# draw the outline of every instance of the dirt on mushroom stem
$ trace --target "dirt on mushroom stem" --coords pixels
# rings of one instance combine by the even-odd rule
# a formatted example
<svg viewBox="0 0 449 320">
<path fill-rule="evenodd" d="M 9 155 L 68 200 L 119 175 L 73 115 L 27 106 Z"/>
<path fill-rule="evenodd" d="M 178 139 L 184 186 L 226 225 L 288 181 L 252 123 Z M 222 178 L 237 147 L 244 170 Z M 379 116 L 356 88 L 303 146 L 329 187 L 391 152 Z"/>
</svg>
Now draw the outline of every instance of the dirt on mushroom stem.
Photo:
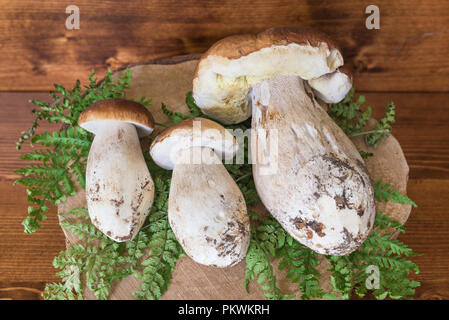
<svg viewBox="0 0 449 320">
<path fill-rule="evenodd" d="M 205 147 L 193 147 L 179 150 L 172 176 L 168 207 L 168 216 L 169 222 L 178 240 L 182 245 L 187 255 L 200 264 L 218 267 L 231 267 L 240 262 L 245 256 L 248 248 L 250 236 L 249 225 L 249 218 L 246 211 L 246 205 L 243 195 L 223 165 L 220 159 L 212 149 Z"/>
<path fill-rule="evenodd" d="M 131 240 L 135 236 L 145 220 L 153 201 L 154 193 L 154 184 L 144 159 L 136 129 L 132 123 L 114 121 L 105 121 L 98 124 L 99 128 L 92 144 L 89 154 L 86 171 L 86 194 L 89 214 L 94 225 L 105 234 L 112 239 L 119 242 Z"/>
<path fill-rule="evenodd" d="M 265 206 L 291 236 L 318 253 L 334 255 L 345 255 L 357 249 L 370 232 L 375 216 L 374 193 L 370 178 L 363 162 L 356 148 L 345 134 L 316 102 L 301 78 L 294 76 L 278 76 L 254 85 L 251 92 L 253 114 L 251 143 L 254 181 L 260 197 Z"/>
</svg>

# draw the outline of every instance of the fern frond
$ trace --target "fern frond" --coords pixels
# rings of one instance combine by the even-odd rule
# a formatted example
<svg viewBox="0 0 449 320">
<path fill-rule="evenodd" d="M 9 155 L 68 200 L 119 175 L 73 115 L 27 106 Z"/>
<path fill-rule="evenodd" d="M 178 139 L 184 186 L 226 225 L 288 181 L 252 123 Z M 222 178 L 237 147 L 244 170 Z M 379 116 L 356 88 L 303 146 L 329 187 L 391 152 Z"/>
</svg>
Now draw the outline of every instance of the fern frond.
<svg viewBox="0 0 449 320">
<path fill-rule="evenodd" d="M 287 236 L 287 240 L 284 246 L 282 246 L 277 255 L 282 258 L 279 265 L 280 270 L 287 269 L 287 279 L 290 279 L 294 283 L 298 283 L 302 299 L 307 300 L 311 298 L 322 298 L 325 293 L 320 286 L 319 281 L 320 274 L 315 267 L 319 265 L 318 254 L 294 240 L 291 236 Z"/>
<path fill-rule="evenodd" d="M 374 185 L 375 197 L 378 202 L 383 201 L 385 202 L 390 201 L 394 203 L 406 204 L 410 204 L 414 207 L 417 208 L 417 204 L 411 200 L 411 199 L 395 190 L 391 185 L 386 183 L 387 184 L 382 185 L 382 180 L 378 180 Z"/>
<path fill-rule="evenodd" d="M 146 246 L 150 249 L 149 250 L 141 264 L 144 268 L 141 270 L 136 270 L 133 275 L 142 280 L 141 290 L 132 293 L 138 299 L 159 299 L 168 288 L 176 262 L 184 253 L 169 225 L 167 214 L 167 204 L 168 200 L 167 193 L 170 182 L 168 178 L 163 179 L 155 178 L 155 192 L 156 198 L 154 202 L 155 203 L 148 217 L 148 225 L 141 230 L 140 233 L 145 233 L 149 241 Z"/>
<path fill-rule="evenodd" d="M 293 297 L 282 294 L 279 287 L 277 286 L 276 279 L 271 262 L 276 254 L 276 250 L 283 247 L 285 243 L 286 235 L 284 230 L 274 218 L 270 217 L 262 219 L 257 216 L 258 215 L 250 210 L 248 212 L 251 219 L 251 235 L 250 242 L 246 258 L 246 267 L 244 285 L 247 291 L 249 282 L 255 279 L 260 286 L 266 299 L 272 300 L 285 299 L 289 299 Z"/>
<path fill-rule="evenodd" d="M 335 293 L 340 293 L 345 298 L 349 299 L 353 292 L 363 298 L 368 291 L 366 285 L 366 281 L 369 275 L 366 267 L 373 266 L 379 269 L 379 278 L 380 287 L 370 291 L 377 299 L 384 299 L 387 297 L 394 299 L 406 299 L 414 294 L 414 288 L 419 286 L 419 282 L 413 281 L 406 278 L 412 272 L 419 274 L 419 267 L 413 262 L 407 258 L 419 255 L 400 241 L 395 239 L 391 239 L 391 234 L 381 234 L 374 229 L 362 244 L 360 248 L 347 256 L 326 256 L 332 267 L 329 271 L 331 272 L 331 282 L 334 289 Z M 398 229 L 398 223 L 390 219 L 388 215 L 384 215 L 379 212 L 375 221 L 375 226 L 389 226 Z"/>
<path fill-rule="evenodd" d="M 366 135 L 365 140 L 367 144 L 377 148 L 378 143 L 384 141 L 391 133 L 392 129 L 391 124 L 395 123 L 395 106 L 393 102 L 389 102 L 385 108 L 384 117 L 379 120 L 376 125 L 375 129 L 370 133 Z"/>
<path fill-rule="evenodd" d="M 184 113 L 178 112 L 173 112 L 169 110 L 168 109 L 164 103 L 162 103 L 161 106 L 162 109 L 164 114 L 175 124 L 176 124 L 186 119 L 188 119 L 188 117 L 183 114 Z"/>
<path fill-rule="evenodd" d="M 204 115 L 200 108 L 196 105 L 192 92 L 191 91 L 187 93 L 186 96 L 185 102 L 189 110 L 189 117 L 204 117 Z"/>
<path fill-rule="evenodd" d="M 364 96 L 360 95 L 356 101 L 354 98 L 355 90 L 353 87 L 348 93 L 344 99 L 340 102 L 336 104 L 333 104 L 329 107 L 328 112 L 329 115 L 346 134 L 346 135 L 350 136 L 361 131 L 371 117 L 372 111 L 370 106 L 366 107 L 364 111 L 361 108 L 366 100 Z"/>
<path fill-rule="evenodd" d="M 79 127 L 77 129 L 69 128 L 65 130 L 55 131 L 51 134 L 47 132 L 33 136 L 32 143 L 39 143 L 45 146 L 49 146 L 62 147 L 66 149 L 79 148 L 88 153 L 92 140 L 91 142 L 90 134 Z"/>
<path fill-rule="evenodd" d="M 352 292 L 354 288 L 354 284 L 355 272 L 353 263 L 349 257 L 345 256 L 325 256 L 332 267 L 327 271 L 331 272 L 330 278 L 333 289 L 335 294 L 339 294 L 344 299 L 350 299 Z"/>
<path fill-rule="evenodd" d="M 405 229 L 403 225 L 400 223 L 396 221 L 391 219 L 389 214 L 384 214 L 380 211 L 379 211 L 376 216 L 374 226 L 379 228 L 383 230 L 387 227 L 393 228 L 393 229 L 402 232 L 400 233 L 405 233 Z"/>
<path fill-rule="evenodd" d="M 256 279 L 261 288 L 266 299 L 272 300 L 276 300 L 282 297 L 280 290 L 276 283 L 276 280 L 269 256 L 266 251 L 263 250 L 261 245 L 255 240 L 253 235 L 250 243 L 246 257 L 246 268 L 244 281 L 244 285 L 246 289 L 250 281 Z"/>
</svg>

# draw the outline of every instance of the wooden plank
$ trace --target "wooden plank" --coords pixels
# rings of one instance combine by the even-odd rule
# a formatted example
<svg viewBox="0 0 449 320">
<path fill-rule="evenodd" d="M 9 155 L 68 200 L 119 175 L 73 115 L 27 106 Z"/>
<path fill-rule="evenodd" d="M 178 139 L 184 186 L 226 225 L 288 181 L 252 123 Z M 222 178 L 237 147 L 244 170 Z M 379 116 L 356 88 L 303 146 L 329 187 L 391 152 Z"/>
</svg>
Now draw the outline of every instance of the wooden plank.
<svg viewBox="0 0 449 320">
<path fill-rule="evenodd" d="M 60 251 L 65 249 L 65 239 L 62 231 L 58 223 L 56 212 L 56 208 L 51 208 L 47 214 L 48 219 L 42 223 L 45 226 L 34 234 L 25 234 L 21 222 L 27 215 L 27 206 L 25 188 L 20 186 L 13 187 L 10 181 L 1 180 L 0 183 L 0 215 L 2 219 L 0 226 L 0 281 L 54 281 L 58 279 L 55 275 L 56 271 L 52 266 L 53 259 Z"/>
<path fill-rule="evenodd" d="M 48 102 L 52 101 L 48 93 L 35 92 L 25 93 L 18 92 L 12 93 L 6 93 L 0 92 L 0 121 L 2 134 L 0 138 L 0 151 L 3 155 L 0 159 L 0 174 L 1 180 L 8 180 L 12 182 L 20 176 L 12 172 L 19 168 L 22 164 L 19 160 L 20 156 L 31 150 L 28 143 L 24 144 L 22 150 L 16 151 L 16 143 L 22 131 L 28 130 L 34 118 L 31 110 L 36 107 L 27 101 L 31 99 L 36 99 Z M 55 130 L 59 129 L 60 125 L 51 125 L 43 122 L 36 132 L 41 132 L 49 130 Z"/>
<path fill-rule="evenodd" d="M 410 167 L 410 178 L 415 179 L 423 178 L 442 179 L 449 179 L 449 114 L 448 110 L 449 106 L 449 94 L 421 93 L 388 93 L 382 94 L 368 93 L 365 95 L 367 100 L 366 104 L 372 106 L 373 110 L 373 116 L 378 119 L 382 117 L 387 102 L 391 101 L 395 102 L 396 108 L 396 122 L 393 126 L 393 134 L 399 141 L 404 151 L 408 163 Z"/>
<path fill-rule="evenodd" d="M 422 254 L 422 256 L 411 258 L 420 267 L 421 273 L 412 277 L 421 282 L 422 286 L 417 291 L 416 299 L 449 299 L 449 252 L 449 244 L 448 240 L 449 232 L 449 188 L 449 180 L 417 179 L 409 181 L 408 190 L 408 195 L 418 203 L 418 208 L 412 210 L 412 213 L 406 225 L 406 234 L 399 236 L 399 240 L 403 241 L 410 247 L 417 252 Z"/>
<path fill-rule="evenodd" d="M 52 263 L 54 257 L 65 248 L 65 238 L 59 225 L 56 213 L 56 208 L 51 208 L 47 214 L 48 219 L 44 223 L 44 227 L 33 235 L 25 234 L 21 222 L 27 215 L 27 204 L 25 186 L 13 186 L 13 181 L 20 176 L 12 172 L 26 163 L 18 158 L 30 149 L 27 143 L 21 151 L 15 150 L 15 143 L 20 135 L 21 131 L 28 128 L 33 118 L 30 111 L 34 105 L 27 102 L 31 97 L 48 101 L 48 94 L 34 92 L 32 93 L 0 93 L 0 151 L 1 155 L 0 162 L 0 215 L 2 219 L 0 226 L 0 299 L 14 298 L 19 299 L 34 299 L 38 296 L 36 289 L 42 290 L 46 282 L 58 281 Z M 50 130 L 59 126 L 44 125 L 37 130 Z"/>
<path fill-rule="evenodd" d="M 379 30 L 366 30 L 365 23 L 367 2 L 354 0 L 333 2 L 322 1 L 266 0 L 225 0 L 221 1 L 189 0 L 184 1 L 156 0 L 141 2 L 127 2 L 125 6 L 121 1 L 96 2 L 81 0 L 76 3 L 80 10 L 80 30 L 66 30 L 65 25 L 67 3 L 54 0 L 46 1 L 0 0 L 0 71 L 0 90 L 21 91 L 49 90 L 54 82 L 71 86 L 75 79 L 86 79 L 93 67 L 102 77 L 108 67 L 113 69 L 133 63 L 172 55 L 203 52 L 217 40 L 231 34 L 261 31 L 269 27 L 280 25 L 301 25 L 317 27 L 332 36 L 341 46 L 348 65 L 355 73 L 355 87 L 362 91 L 449 91 L 449 2 L 441 0 L 417 1 L 377 1 L 381 17 Z"/>
<path fill-rule="evenodd" d="M 0 300 L 36 300 L 41 299 L 42 288 L 46 287 L 45 286 L 45 282 L 26 282 L 8 281 L 0 282 Z"/>
</svg>

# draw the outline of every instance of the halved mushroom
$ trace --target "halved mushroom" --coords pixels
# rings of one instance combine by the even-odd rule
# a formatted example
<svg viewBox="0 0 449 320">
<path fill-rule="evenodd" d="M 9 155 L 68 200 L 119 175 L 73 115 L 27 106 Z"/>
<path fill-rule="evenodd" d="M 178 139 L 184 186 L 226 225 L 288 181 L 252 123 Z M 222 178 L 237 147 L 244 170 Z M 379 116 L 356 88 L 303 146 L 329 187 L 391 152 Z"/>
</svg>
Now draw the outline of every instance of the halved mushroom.
<svg viewBox="0 0 449 320">
<path fill-rule="evenodd" d="M 374 192 L 368 172 L 355 146 L 315 100 L 315 95 L 325 102 L 339 102 L 352 87 L 350 75 L 338 69 L 343 65 L 343 58 L 338 48 L 327 36 L 312 28 L 273 28 L 257 35 L 242 35 L 225 38 L 211 47 L 198 64 L 193 82 L 193 95 L 198 106 L 207 114 L 225 123 L 238 123 L 252 115 L 251 149 L 254 179 L 258 193 L 265 206 L 291 236 L 313 250 L 323 254 L 344 255 L 354 251 L 366 238 L 373 225 L 375 215 Z"/>
<path fill-rule="evenodd" d="M 88 210 L 92 223 L 100 230 L 114 241 L 121 242 L 133 239 L 141 227 L 152 205 L 154 197 L 154 183 L 144 159 L 139 138 L 151 134 L 154 127 L 154 121 L 150 112 L 140 103 L 117 98 L 100 101 L 93 104 L 81 113 L 78 122 L 81 127 L 95 134 L 88 158 L 86 172 L 86 193 Z"/>
<path fill-rule="evenodd" d="M 225 128 L 210 120 L 199 118 L 194 118 L 183 121 L 159 134 L 153 142 L 150 148 L 150 153 L 155 163 L 164 168 L 173 171 L 170 188 L 168 207 L 168 220 L 174 233 L 187 255 L 200 264 L 222 267 L 227 267 L 235 265 L 245 257 L 249 242 L 250 232 L 245 200 L 240 190 L 223 165 L 221 158 L 232 159 L 238 148 L 235 138 Z"/>
</svg>

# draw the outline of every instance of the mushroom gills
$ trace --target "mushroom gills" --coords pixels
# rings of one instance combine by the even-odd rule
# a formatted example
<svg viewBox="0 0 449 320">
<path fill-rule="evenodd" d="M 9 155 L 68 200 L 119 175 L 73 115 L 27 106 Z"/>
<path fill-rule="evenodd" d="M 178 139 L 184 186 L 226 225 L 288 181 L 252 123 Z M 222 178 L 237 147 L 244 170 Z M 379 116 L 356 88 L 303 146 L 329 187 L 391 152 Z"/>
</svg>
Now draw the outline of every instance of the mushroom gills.
<svg viewBox="0 0 449 320">
<path fill-rule="evenodd" d="M 246 210 L 246 205 L 242 194 L 238 187 L 223 165 L 220 159 L 212 149 L 205 147 L 191 147 L 178 151 L 177 158 L 173 171 L 169 196 L 168 211 L 168 219 L 171 227 L 187 255 L 197 262 L 201 264 L 219 267 L 227 267 L 235 265 L 245 257 L 248 248 L 250 232 L 249 221 Z"/>
<path fill-rule="evenodd" d="M 355 250 L 366 238 L 373 225 L 375 215 L 374 192 L 369 174 L 357 150 L 350 140 L 314 99 L 313 95 L 303 80 L 295 76 L 277 76 L 254 85 L 250 93 L 252 108 L 252 132 L 251 143 L 254 181 L 259 195 L 266 208 L 293 238 L 320 254 L 345 255 Z"/>
<path fill-rule="evenodd" d="M 88 209 L 92 223 L 112 240 L 119 242 L 127 241 L 133 239 L 142 225 L 153 203 L 154 191 L 154 184 L 142 153 L 139 140 L 135 126 L 129 123 L 116 121 L 104 121 L 98 123 L 99 128 L 93 142 L 89 153 L 86 171 L 86 189 Z"/>
</svg>

